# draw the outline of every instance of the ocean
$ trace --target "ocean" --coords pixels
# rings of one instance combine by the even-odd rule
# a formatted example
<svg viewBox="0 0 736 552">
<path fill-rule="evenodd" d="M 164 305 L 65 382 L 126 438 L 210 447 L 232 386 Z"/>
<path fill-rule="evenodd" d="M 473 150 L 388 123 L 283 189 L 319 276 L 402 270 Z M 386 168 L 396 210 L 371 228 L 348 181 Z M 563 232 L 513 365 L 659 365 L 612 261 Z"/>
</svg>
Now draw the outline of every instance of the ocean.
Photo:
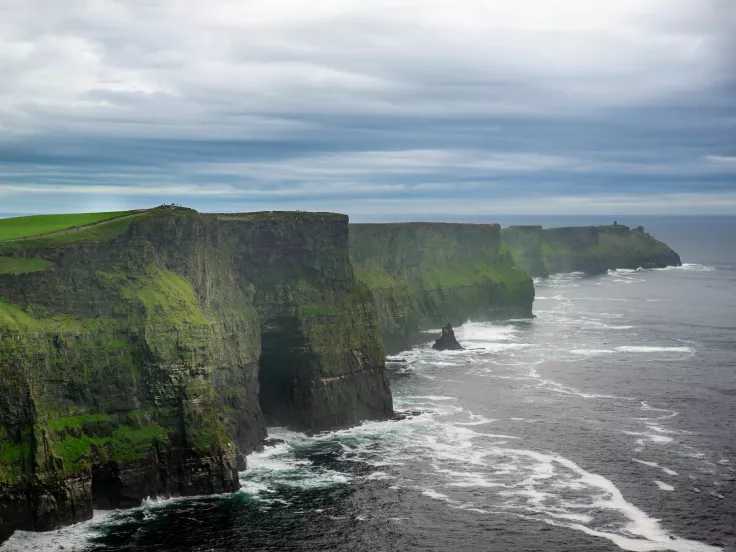
<svg viewBox="0 0 736 552">
<path fill-rule="evenodd" d="M 96 513 L 95 519 L 45 534 L 17 532 L 0 550 L 11 551 L 286 551 L 640 551 L 669 550 L 681 552 L 736 551 L 736 218 L 640 217 L 635 221 L 679 252 L 685 264 L 679 268 L 613 271 L 603 275 L 563 274 L 536 281 L 535 318 L 492 323 L 468 322 L 455 330 L 464 351 L 436 352 L 429 345 L 440 329 L 426 333 L 426 344 L 389 358 L 388 366 L 396 408 L 409 414 L 402 421 L 370 422 L 355 428 L 311 436 L 271 427 L 269 435 L 285 441 L 248 457 L 249 469 L 241 474 L 242 490 L 231 495 L 148 501 L 135 509 Z M 606 222 L 597 217 L 586 223 L 578 217 L 547 224 L 555 226 Z"/>
</svg>

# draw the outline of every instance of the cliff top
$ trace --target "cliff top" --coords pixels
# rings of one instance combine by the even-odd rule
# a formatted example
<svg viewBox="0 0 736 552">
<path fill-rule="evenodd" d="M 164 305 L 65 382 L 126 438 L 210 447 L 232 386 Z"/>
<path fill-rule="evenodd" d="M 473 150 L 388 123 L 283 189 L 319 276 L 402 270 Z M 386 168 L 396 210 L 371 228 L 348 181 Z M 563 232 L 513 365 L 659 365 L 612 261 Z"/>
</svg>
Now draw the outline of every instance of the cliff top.
<svg viewBox="0 0 736 552">
<path fill-rule="evenodd" d="M 348 216 L 344 214 L 328 212 L 290 211 L 263 211 L 259 212 L 231 213 L 216 213 L 208 215 L 213 216 L 221 220 L 237 220 L 254 221 L 308 219 L 312 220 L 316 219 L 339 220 L 343 220 L 347 222 Z"/>
<path fill-rule="evenodd" d="M 80 228 L 94 225 L 106 221 L 136 214 L 136 211 L 117 211 L 115 212 L 69 214 L 41 215 L 17 217 L 0 219 L 0 241 L 20 239 L 36 236 L 52 234 L 71 228 Z"/>
<path fill-rule="evenodd" d="M 348 220 L 346 215 L 334 213 L 319 213 L 300 211 L 271 211 L 244 213 L 199 214 L 196 210 L 172 204 L 166 204 L 154 208 L 137 210 L 95 213 L 65 214 L 28 216 L 0 219 L 0 255 L 25 254 L 29 252 L 46 250 L 76 243 L 92 241 L 107 241 L 123 233 L 133 221 L 148 217 L 199 215 L 205 217 L 212 217 L 222 220 L 263 221 L 290 220 Z"/>
<path fill-rule="evenodd" d="M 476 223 L 454 222 L 391 222 L 369 223 L 351 223 L 352 227 L 376 228 L 381 227 L 402 227 L 407 228 L 412 227 L 416 228 L 429 227 L 470 227 L 474 228 L 483 227 L 488 227 L 500 229 L 500 225 L 497 223 Z"/>
</svg>

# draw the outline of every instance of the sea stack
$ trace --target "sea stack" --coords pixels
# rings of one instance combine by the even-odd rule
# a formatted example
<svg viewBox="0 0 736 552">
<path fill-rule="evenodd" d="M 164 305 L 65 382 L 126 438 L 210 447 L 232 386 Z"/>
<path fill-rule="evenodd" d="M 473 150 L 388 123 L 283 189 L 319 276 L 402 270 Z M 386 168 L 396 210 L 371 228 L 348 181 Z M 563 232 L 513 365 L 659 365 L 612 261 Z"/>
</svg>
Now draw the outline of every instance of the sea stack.
<svg viewBox="0 0 736 552">
<path fill-rule="evenodd" d="M 457 341 L 452 327 L 449 323 L 443 327 L 441 336 L 435 342 L 432 347 L 437 350 L 462 350 L 463 348 Z"/>
</svg>

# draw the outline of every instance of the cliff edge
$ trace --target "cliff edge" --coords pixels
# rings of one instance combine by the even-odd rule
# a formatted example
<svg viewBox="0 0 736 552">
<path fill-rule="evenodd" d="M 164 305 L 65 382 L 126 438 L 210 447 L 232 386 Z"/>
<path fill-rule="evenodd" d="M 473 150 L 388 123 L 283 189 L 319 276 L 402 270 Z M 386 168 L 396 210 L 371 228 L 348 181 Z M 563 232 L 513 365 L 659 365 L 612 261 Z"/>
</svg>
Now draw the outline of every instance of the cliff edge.
<svg viewBox="0 0 736 552">
<path fill-rule="evenodd" d="M 668 246 L 644 231 L 643 227 L 632 229 L 625 225 L 616 224 L 605 226 L 564 227 L 560 228 L 544 229 L 540 226 L 512 226 L 501 231 L 503 243 L 508 247 L 517 263 L 531 275 L 537 277 L 543 277 L 552 273 L 571 272 L 584 272 L 590 274 L 599 274 L 611 269 L 626 268 L 630 269 L 643 268 L 658 268 L 681 265 L 680 257 Z"/>
<path fill-rule="evenodd" d="M 510 254 L 501 244 L 499 224 L 391 223 L 387 224 L 350 224 L 350 250 L 357 277 L 368 285 L 375 298 L 384 345 L 389 352 L 404 350 L 416 341 L 422 330 L 440 327 L 448 323 L 458 325 L 471 319 L 480 321 L 516 317 L 531 317 L 534 297 L 533 282 L 526 272 L 517 266 Z"/>
<path fill-rule="evenodd" d="M 377 315 L 370 290 L 354 277 L 349 257 L 347 216 L 327 213 L 259 213 L 236 215 L 207 215 L 183 208 L 164 207 L 118 217 L 104 223 L 0 243 L 0 543 L 16 529 L 47 530 L 92 517 L 92 509 L 134 506 L 147 496 L 193 495 L 234 491 L 239 487 L 237 471 L 245 467 L 244 454 L 261 447 L 267 419 L 297 429 L 321 430 L 351 425 L 365 419 L 384 419 L 393 414 L 390 390 L 385 375 Z"/>
</svg>

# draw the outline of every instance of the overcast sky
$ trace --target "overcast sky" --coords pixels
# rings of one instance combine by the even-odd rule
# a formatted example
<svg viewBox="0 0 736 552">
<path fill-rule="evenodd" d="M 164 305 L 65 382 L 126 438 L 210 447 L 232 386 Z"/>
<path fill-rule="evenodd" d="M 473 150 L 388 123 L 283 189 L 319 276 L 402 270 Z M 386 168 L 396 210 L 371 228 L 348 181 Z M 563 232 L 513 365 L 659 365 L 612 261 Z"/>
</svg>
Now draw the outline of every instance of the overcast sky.
<svg viewBox="0 0 736 552">
<path fill-rule="evenodd" d="M 341 211 L 361 220 L 526 213 L 715 213 L 736 214 L 736 0 L 306 0 L 0 0 L 0 213 L 67 212 L 145 207 L 171 201 L 206 211 L 289 209 Z"/>
</svg>

